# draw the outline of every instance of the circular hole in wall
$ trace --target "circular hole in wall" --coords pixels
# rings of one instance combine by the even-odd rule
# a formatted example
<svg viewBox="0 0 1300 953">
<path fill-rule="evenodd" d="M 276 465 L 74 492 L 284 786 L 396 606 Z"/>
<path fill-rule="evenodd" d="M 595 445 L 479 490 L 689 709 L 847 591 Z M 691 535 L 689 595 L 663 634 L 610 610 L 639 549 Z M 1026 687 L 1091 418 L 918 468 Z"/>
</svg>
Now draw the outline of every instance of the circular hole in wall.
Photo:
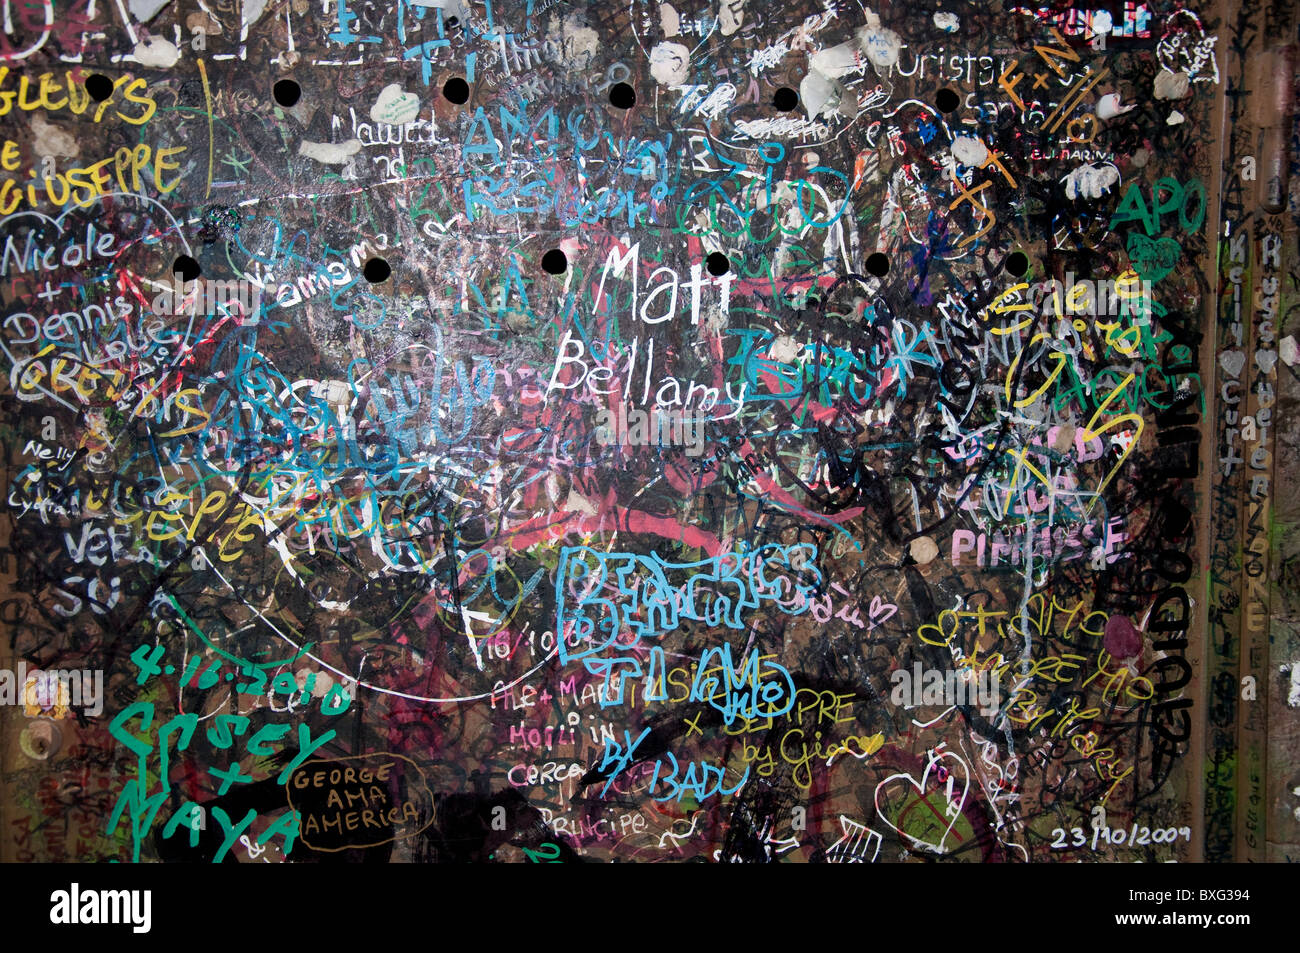
<svg viewBox="0 0 1300 953">
<path fill-rule="evenodd" d="M 384 258 L 375 257 L 367 260 L 363 267 L 363 275 L 368 282 L 376 284 L 386 281 L 391 275 L 391 267 Z"/>
<path fill-rule="evenodd" d="M 567 257 L 563 251 L 559 249 L 551 249 L 544 254 L 541 262 L 543 270 L 548 273 L 554 275 L 559 275 L 564 273 L 567 269 Z"/>
<path fill-rule="evenodd" d="M 787 87 L 782 87 L 777 89 L 773 97 L 773 106 L 777 109 L 783 111 L 791 111 L 797 108 L 799 101 L 798 95 L 794 89 Z"/>
<path fill-rule="evenodd" d="M 287 108 L 293 107 L 299 100 L 301 96 L 301 87 L 297 82 L 291 79 L 284 79 L 276 82 L 273 87 L 273 95 L 276 102 L 281 106 Z"/>
<path fill-rule="evenodd" d="M 634 89 L 627 83 L 622 82 L 614 84 L 610 89 L 609 94 L 610 104 L 621 109 L 629 109 L 636 103 L 636 95 Z"/>
<path fill-rule="evenodd" d="M 454 77 L 445 81 L 442 92 L 445 98 L 454 104 L 460 105 L 468 101 L 469 95 L 469 86 L 465 79 L 458 77 Z"/>
<path fill-rule="evenodd" d="M 1022 252 L 1016 251 L 1007 257 L 1004 266 L 1006 271 L 1010 274 L 1016 277 L 1021 277 L 1028 271 L 1029 265 L 1029 261 L 1026 255 Z"/>
<path fill-rule="evenodd" d="M 112 94 L 114 86 L 112 80 L 102 74 L 91 74 L 85 81 L 84 85 L 87 93 L 95 102 L 105 102 Z"/>
<path fill-rule="evenodd" d="M 173 274 L 180 274 L 183 281 L 189 282 L 197 279 L 201 274 L 201 268 L 197 261 L 189 255 L 181 255 L 176 258 L 172 268 Z"/>
</svg>

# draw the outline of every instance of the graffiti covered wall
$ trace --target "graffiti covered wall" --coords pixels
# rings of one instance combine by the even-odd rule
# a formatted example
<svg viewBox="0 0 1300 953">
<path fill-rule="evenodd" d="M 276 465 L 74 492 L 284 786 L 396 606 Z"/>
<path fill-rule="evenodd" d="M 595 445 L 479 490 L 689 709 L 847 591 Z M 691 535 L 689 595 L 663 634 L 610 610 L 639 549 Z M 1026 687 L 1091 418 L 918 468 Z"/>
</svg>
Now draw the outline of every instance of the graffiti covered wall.
<svg viewBox="0 0 1300 953">
<path fill-rule="evenodd" d="M 1300 440 L 1285 411 L 1295 399 L 1292 11 L 1158 2 L 876 4 L 829 0 L 700 2 L 233 0 L 11 0 L 0 42 L 3 527 L 0 850 L 5 860 L 797 862 L 1287 860 L 1298 854 L 1295 751 L 1300 688 L 1292 495 L 1274 454 Z"/>
</svg>

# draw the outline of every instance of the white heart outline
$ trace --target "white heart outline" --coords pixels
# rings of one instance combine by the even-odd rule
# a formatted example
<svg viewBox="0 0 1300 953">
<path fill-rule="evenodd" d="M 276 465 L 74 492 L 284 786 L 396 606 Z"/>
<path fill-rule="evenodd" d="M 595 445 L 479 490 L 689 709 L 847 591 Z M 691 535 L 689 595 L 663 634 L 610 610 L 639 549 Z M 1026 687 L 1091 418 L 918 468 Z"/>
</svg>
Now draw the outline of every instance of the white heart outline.
<svg viewBox="0 0 1300 953">
<path fill-rule="evenodd" d="M 963 759 L 954 752 L 943 751 L 936 754 L 931 754 L 929 762 L 919 784 L 910 773 L 902 772 L 890 775 L 877 784 L 873 797 L 877 815 L 901 836 L 912 842 L 913 846 L 942 854 L 946 852 L 945 841 L 962 813 L 970 786 L 969 771 Z M 879 794 L 881 789 L 892 782 L 903 779 L 924 799 L 926 782 L 939 761 L 944 758 L 952 758 L 963 766 L 963 783 L 960 797 L 957 801 L 957 807 L 938 844 L 916 838 L 902 830 L 881 809 L 879 802 Z"/>
<path fill-rule="evenodd" d="M 187 255 L 191 253 L 192 249 L 180 224 L 165 205 L 153 198 L 136 193 L 115 191 L 98 195 L 87 208 L 107 197 L 119 197 L 143 200 L 158 206 L 169 221 L 183 244 Z M 65 234 L 62 221 L 76 210 L 80 210 L 79 206 L 75 209 L 71 206 L 56 218 L 31 209 L 12 213 L 0 219 L 0 228 L 4 228 L 12 220 L 28 216 L 38 218 L 55 226 L 60 234 Z M 37 384 L 36 390 L 65 407 L 77 413 L 82 412 L 83 408 L 66 401 Z M 11 374 L 18 369 L 18 362 L 0 337 L 0 350 L 10 362 Z M 23 358 L 24 363 L 33 358 Z"/>
</svg>

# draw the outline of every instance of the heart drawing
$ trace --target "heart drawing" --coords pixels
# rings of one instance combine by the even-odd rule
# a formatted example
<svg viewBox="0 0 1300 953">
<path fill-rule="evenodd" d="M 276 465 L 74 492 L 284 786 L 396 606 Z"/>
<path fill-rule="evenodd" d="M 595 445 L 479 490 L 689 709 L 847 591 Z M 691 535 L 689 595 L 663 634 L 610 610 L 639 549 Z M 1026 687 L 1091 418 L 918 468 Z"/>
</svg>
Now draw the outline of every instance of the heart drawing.
<svg viewBox="0 0 1300 953">
<path fill-rule="evenodd" d="M 876 787 L 874 800 L 878 816 L 915 847 L 943 854 L 949 849 L 947 842 L 951 835 L 958 843 L 966 839 L 953 829 L 961 817 L 969 785 L 965 764 L 959 756 L 949 752 L 932 752 L 920 783 L 909 773 L 898 773 L 885 778 Z M 953 763 L 940 764 L 946 759 Z"/>
<path fill-rule="evenodd" d="M 1182 250 L 1180 245 L 1172 238 L 1163 238 L 1153 240 L 1140 233 L 1134 233 L 1129 236 L 1127 243 L 1128 254 L 1134 268 L 1143 280 L 1154 284 L 1171 272 L 1180 259 Z"/>
</svg>

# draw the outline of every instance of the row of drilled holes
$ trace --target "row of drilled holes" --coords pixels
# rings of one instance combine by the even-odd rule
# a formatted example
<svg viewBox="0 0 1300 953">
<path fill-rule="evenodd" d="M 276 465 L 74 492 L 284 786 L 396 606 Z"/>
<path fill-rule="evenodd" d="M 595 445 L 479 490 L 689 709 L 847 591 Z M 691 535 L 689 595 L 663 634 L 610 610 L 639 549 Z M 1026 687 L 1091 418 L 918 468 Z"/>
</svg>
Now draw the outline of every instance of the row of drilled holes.
<svg viewBox="0 0 1300 953">
<path fill-rule="evenodd" d="M 364 278 L 370 283 L 379 284 L 391 277 L 391 268 L 384 258 L 372 257 L 366 261 L 362 269 Z M 552 249 L 543 254 L 541 264 L 543 271 L 552 275 L 563 275 L 568 269 L 568 258 L 561 249 Z M 194 281 L 201 275 L 201 268 L 195 259 L 187 255 L 180 255 L 173 264 L 173 272 L 180 275 L 184 281 Z M 890 272 L 890 263 L 888 257 L 882 253 L 876 252 L 867 257 L 866 268 L 871 275 L 882 278 Z M 726 256 L 719 252 L 712 252 L 706 258 L 705 264 L 708 272 L 716 277 L 727 274 L 730 269 L 730 263 Z M 1029 264 L 1027 256 L 1018 251 L 1008 256 L 1004 264 L 1006 271 L 1016 277 L 1021 277 L 1027 272 Z"/>
<path fill-rule="evenodd" d="M 295 80 L 286 79 L 275 82 L 273 96 L 282 107 L 291 108 L 301 98 L 301 88 Z M 391 268 L 383 258 L 371 258 L 363 266 L 363 276 L 371 283 L 380 284 L 391 276 Z M 609 95 L 611 104 L 620 109 L 630 109 L 636 102 L 636 93 L 630 85 L 620 82 L 611 87 Z M 443 85 L 443 96 L 458 105 L 469 101 L 469 85 L 463 78 L 453 77 Z M 543 255 L 541 264 L 544 271 L 553 275 L 564 274 L 568 266 L 567 257 L 561 249 L 551 249 Z M 112 94 L 112 81 L 100 74 L 94 74 L 86 80 L 87 92 L 98 101 L 102 101 Z M 773 96 L 773 107 L 783 111 L 791 111 L 798 107 L 799 97 L 793 89 L 781 86 Z M 891 268 L 888 257 L 881 253 L 873 253 L 866 261 L 867 272 L 877 277 L 885 277 Z M 179 256 L 174 269 L 187 281 L 196 279 L 201 274 L 197 262 L 189 256 Z M 720 276 L 729 272 L 729 262 L 722 253 L 714 252 L 706 258 L 706 267 L 711 275 Z M 1005 262 L 1006 271 L 1018 278 L 1028 270 L 1028 259 L 1023 253 L 1015 252 Z M 945 88 L 936 93 L 936 105 L 940 111 L 951 112 L 960 102 L 953 90 Z"/>
<path fill-rule="evenodd" d="M 301 86 L 293 79 L 281 79 L 273 85 L 273 96 L 277 104 L 285 108 L 292 108 L 301 99 Z M 93 74 L 85 80 L 86 92 L 97 102 L 103 102 L 111 96 L 114 86 L 113 81 L 103 74 Z M 445 98 L 454 104 L 461 105 L 468 101 L 470 91 L 468 83 L 461 77 L 452 77 L 445 82 L 442 92 Z M 621 82 L 613 85 L 609 92 L 609 102 L 619 109 L 629 109 L 636 104 L 636 91 L 627 83 Z M 789 112 L 795 110 L 799 104 L 799 97 L 796 91 L 788 87 L 780 87 L 773 95 L 772 104 L 777 110 Z M 944 88 L 936 92 L 935 105 L 940 112 L 948 113 L 956 109 L 960 101 L 958 95 L 952 89 Z"/>
<path fill-rule="evenodd" d="M 276 82 L 273 87 L 273 95 L 276 103 L 285 108 L 292 108 L 301 98 L 301 88 L 295 80 L 284 79 Z M 636 93 L 632 86 L 623 81 L 610 86 L 609 99 L 611 105 L 624 110 L 632 108 L 637 102 Z M 461 105 L 468 101 L 471 89 L 463 77 L 452 77 L 445 82 L 442 89 L 443 96 L 451 103 Z M 784 87 L 777 90 L 773 98 L 773 104 L 778 110 L 791 111 L 798 106 L 798 97 L 794 90 Z M 102 98 L 106 98 L 111 91 L 111 82 L 108 91 Z M 108 82 L 106 77 L 97 77 Z"/>
</svg>

